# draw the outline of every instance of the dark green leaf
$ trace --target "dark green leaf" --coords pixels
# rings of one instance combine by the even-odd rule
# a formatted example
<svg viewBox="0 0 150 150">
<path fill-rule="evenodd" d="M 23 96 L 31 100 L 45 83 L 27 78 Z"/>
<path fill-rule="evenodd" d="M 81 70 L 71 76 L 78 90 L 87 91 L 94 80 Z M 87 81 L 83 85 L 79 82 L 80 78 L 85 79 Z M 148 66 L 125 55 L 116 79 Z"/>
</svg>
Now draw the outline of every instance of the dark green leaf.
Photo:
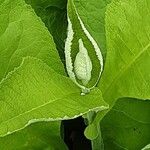
<svg viewBox="0 0 150 150">
<path fill-rule="evenodd" d="M 150 142 L 150 116 L 149 118 L 150 112 L 150 104 L 149 100 L 145 101 L 134 99 L 125 98 L 125 99 L 118 100 L 114 107 L 112 109 L 103 119 L 101 123 L 102 134 L 104 140 L 105 150 L 140 150 L 146 145 Z"/>
</svg>

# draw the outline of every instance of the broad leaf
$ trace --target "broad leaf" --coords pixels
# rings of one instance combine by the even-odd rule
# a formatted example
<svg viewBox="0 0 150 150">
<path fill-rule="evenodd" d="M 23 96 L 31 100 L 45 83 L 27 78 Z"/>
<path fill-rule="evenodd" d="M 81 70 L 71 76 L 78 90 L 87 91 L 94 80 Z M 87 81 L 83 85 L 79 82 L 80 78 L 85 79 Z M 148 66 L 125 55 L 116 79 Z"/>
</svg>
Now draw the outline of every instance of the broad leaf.
<svg viewBox="0 0 150 150">
<path fill-rule="evenodd" d="M 104 98 L 109 104 L 113 104 L 118 98 L 125 97 L 130 97 L 142 99 L 150 99 L 150 75 L 149 77 L 150 71 L 150 35 L 150 12 L 149 14 L 150 8 L 150 2 L 146 0 L 131 0 L 133 1 L 127 0 L 114 0 L 109 6 L 106 15 L 106 24 L 107 46 L 108 49 L 107 54 L 106 63 L 101 82 L 100 81 L 99 86 L 103 93 Z"/>
<path fill-rule="evenodd" d="M 66 36 L 67 28 L 67 12 L 66 8 L 67 2 L 66 0 L 25 0 L 26 2 L 26 3 L 30 4 L 35 11 L 36 13 L 42 20 L 45 24 L 48 29 L 53 37 L 56 44 L 57 49 L 62 60 L 62 62 L 65 62 L 64 53 L 64 48 Z"/>
<path fill-rule="evenodd" d="M 150 54 L 149 56 L 150 46 L 149 40 L 150 34 L 150 27 L 149 29 L 150 20 L 148 19 L 150 16 L 149 9 L 150 11 L 150 6 L 149 1 L 147 4 L 145 0 L 139 1 L 135 0 L 131 1 L 127 0 L 114 0 L 109 6 L 106 13 L 106 24 L 107 46 L 107 55 L 106 62 L 103 74 L 101 81 L 98 86 L 102 91 L 104 98 L 109 104 L 113 105 L 117 99 L 124 97 L 131 97 L 141 99 L 150 99 L 150 78 L 149 74 L 150 72 L 149 68 L 150 64 Z M 95 122 L 98 122 L 107 112 L 102 113 L 104 114 L 98 114 Z"/>
<path fill-rule="evenodd" d="M 109 149 L 116 150 L 114 149 L 124 150 L 128 149 L 129 150 L 141 150 L 144 146 L 148 144 L 150 140 L 150 116 L 149 118 L 150 110 L 150 103 L 149 101 L 145 101 L 134 99 L 130 99 L 125 98 L 127 99 L 122 99 L 118 101 L 117 102 L 110 112 L 104 117 L 101 123 L 102 132 L 105 148 L 107 150 L 111 150 Z"/>
<path fill-rule="evenodd" d="M 57 73 L 53 70 L 47 65 L 41 61 L 37 59 L 33 58 L 25 58 L 21 66 L 16 69 L 12 72 L 1 82 L 0 87 L 0 136 L 3 136 L 18 130 L 34 122 L 41 121 L 47 121 L 62 120 L 67 119 L 74 118 L 90 111 L 91 110 L 99 111 L 108 108 L 107 104 L 102 100 L 101 92 L 97 89 L 93 90 L 91 93 L 84 96 L 80 96 L 80 89 L 67 77 L 61 75 Z"/>
<path fill-rule="evenodd" d="M 137 1 L 139 0 L 113 0 L 111 4 L 109 4 L 106 13 L 106 26 L 107 48 L 107 54 L 105 66 L 103 74 L 101 80 L 98 85 L 102 92 L 105 100 L 110 104 L 110 109 L 114 105 L 117 99 L 124 97 L 131 97 L 141 99 L 150 99 L 150 75 L 149 77 L 150 72 L 149 68 L 150 64 L 150 54 L 149 56 L 150 48 L 150 25 L 149 27 L 150 21 L 148 18 L 150 17 L 149 9 L 150 11 L 150 3 L 145 0 Z M 104 113 L 98 113 L 94 122 L 95 125 L 99 124 L 99 121 L 103 118 L 107 111 L 102 112 Z"/>
<path fill-rule="evenodd" d="M 60 137 L 60 127 L 58 122 L 51 122 L 49 123 L 43 122 L 39 123 L 36 123 L 29 126 L 22 130 L 7 136 L 0 138 L 0 149 L 3 150 L 57 150 L 66 150 L 67 148 Z"/>
<path fill-rule="evenodd" d="M 32 9 L 29 5 L 26 5 L 24 1 L 16 0 L 6 0 L 8 1 L 1 0 L 0 3 L 0 80 L 7 75 L 9 71 L 12 71 L 15 67 L 19 66 L 22 60 L 22 57 L 29 56 L 33 56 L 38 58 L 41 59 L 55 70 L 61 73 L 64 73 L 63 66 L 60 61 L 56 50 L 55 45 L 51 36 L 40 19 L 38 18 Z"/>
</svg>

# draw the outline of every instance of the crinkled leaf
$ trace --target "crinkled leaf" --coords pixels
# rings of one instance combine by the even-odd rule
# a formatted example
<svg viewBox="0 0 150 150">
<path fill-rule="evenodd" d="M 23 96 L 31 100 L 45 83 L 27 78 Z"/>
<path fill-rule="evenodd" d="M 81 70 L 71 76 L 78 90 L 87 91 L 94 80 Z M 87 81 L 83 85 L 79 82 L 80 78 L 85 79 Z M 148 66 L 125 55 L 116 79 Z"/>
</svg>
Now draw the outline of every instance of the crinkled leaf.
<svg viewBox="0 0 150 150">
<path fill-rule="evenodd" d="M 66 150 L 67 148 L 63 142 L 63 141 L 60 136 L 60 123 L 58 122 L 52 122 L 48 123 L 44 122 L 39 122 L 41 123 L 36 123 L 29 126 L 24 129 L 10 135 L 0 138 L 0 149 L 3 150 L 57 150 Z"/>
<path fill-rule="evenodd" d="M 117 101 L 115 105 L 111 110 L 103 119 L 101 123 L 101 127 L 105 148 L 107 150 L 113 149 L 112 150 L 120 149 L 118 150 L 141 150 L 144 146 L 148 144 L 150 140 L 150 116 L 149 118 L 150 110 L 150 104 L 149 100 L 145 101 L 134 99 L 125 98 L 118 101 Z"/>
<path fill-rule="evenodd" d="M 108 48 L 105 68 L 103 74 L 102 79 L 99 85 L 103 93 L 103 95 L 107 102 L 111 104 L 115 102 L 118 98 L 125 97 L 130 97 L 142 99 L 150 99 L 150 69 L 149 70 L 150 64 L 150 18 L 150 6 L 150 2 L 146 0 L 131 0 L 133 1 L 127 0 L 114 0 L 109 6 L 107 10 L 106 17 L 107 46 Z"/>
<path fill-rule="evenodd" d="M 107 55 L 106 62 L 102 78 L 99 86 L 102 91 L 105 100 L 112 106 L 118 98 L 125 97 L 129 97 L 141 99 L 150 99 L 150 75 L 149 77 L 150 71 L 149 67 L 150 65 L 150 54 L 149 56 L 150 50 L 150 20 L 148 19 L 150 16 L 150 5 L 149 1 L 145 0 L 138 1 L 138 0 L 114 0 L 109 6 L 106 13 L 106 25 L 107 47 Z M 102 113 L 97 115 L 96 123 L 100 121 L 107 112 Z"/>
<path fill-rule="evenodd" d="M 33 58 L 25 58 L 21 66 L 16 69 L 12 72 L 4 79 L 0 85 L 0 136 L 3 136 L 23 128 L 31 123 L 39 121 L 50 121 L 67 119 L 74 118 L 88 112 L 88 111 L 93 110 L 97 111 L 105 109 L 109 106 L 105 103 L 102 98 L 101 93 L 98 89 L 93 90 L 91 93 L 84 96 L 80 96 L 80 89 L 67 77 L 58 74 L 47 65 L 41 61 L 37 59 Z"/>
<path fill-rule="evenodd" d="M 36 15 L 32 9 L 29 5 L 26 5 L 24 1 L 16 0 L 4 0 L 0 1 L 0 80 L 7 75 L 9 71 L 12 71 L 15 67 L 19 66 L 22 60 L 22 57 L 29 56 L 33 56 L 38 58 L 41 59 L 55 70 L 61 73 L 65 73 L 64 72 L 63 66 L 60 61 L 56 50 L 55 45 L 51 36 L 40 19 Z"/>
</svg>

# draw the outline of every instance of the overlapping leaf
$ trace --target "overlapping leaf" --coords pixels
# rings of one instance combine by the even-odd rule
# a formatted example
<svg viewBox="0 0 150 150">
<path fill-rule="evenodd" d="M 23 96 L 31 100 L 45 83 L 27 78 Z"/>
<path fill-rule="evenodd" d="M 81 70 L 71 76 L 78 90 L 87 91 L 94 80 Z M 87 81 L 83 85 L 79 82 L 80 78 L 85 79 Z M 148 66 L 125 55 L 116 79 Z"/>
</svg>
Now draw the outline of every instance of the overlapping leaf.
<svg viewBox="0 0 150 150">
<path fill-rule="evenodd" d="M 149 12 L 150 8 L 150 4 L 145 0 L 140 1 L 135 0 L 131 1 L 127 0 L 114 0 L 109 6 L 106 13 L 106 25 L 107 47 L 107 55 L 106 62 L 102 78 L 100 84 L 99 82 L 99 87 L 102 91 L 105 100 L 112 106 L 118 98 L 125 97 L 131 97 L 141 99 L 150 99 L 150 78 L 149 74 L 150 72 L 149 68 L 150 64 L 150 57 L 149 53 L 150 49 L 150 30 L 149 26 L 150 22 L 148 18 L 149 18 L 150 14 Z M 98 121 L 100 117 L 101 119 L 107 113 L 100 114 L 96 117 Z"/>
<path fill-rule="evenodd" d="M 45 24 L 49 31 L 53 37 L 56 44 L 57 49 L 61 58 L 62 62 L 65 63 L 64 50 L 65 41 L 67 33 L 67 9 L 66 11 L 67 1 L 65 0 L 37 0 L 39 1 L 31 0 L 25 0 L 26 2 L 27 3 L 31 5 L 35 12 L 42 20 Z"/>
<path fill-rule="evenodd" d="M 150 71 L 150 35 L 150 19 L 148 19 L 150 16 L 150 2 L 146 0 L 140 0 L 142 1 L 135 0 L 129 1 L 131 0 L 114 0 L 109 6 L 107 10 L 106 17 L 106 26 L 107 46 L 108 50 L 107 53 L 106 63 L 104 71 L 101 82 L 98 84 L 101 89 L 104 97 L 107 102 L 111 104 L 116 100 L 121 97 L 130 97 L 142 99 L 150 99 L 150 75 L 149 77 Z"/>
<path fill-rule="evenodd" d="M 16 67 L 19 66 L 22 60 L 22 57 L 29 56 L 33 56 L 38 58 L 41 59 L 55 70 L 61 73 L 64 73 L 63 66 L 60 61 L 52 38 L 48 31 L 44 26 L 44 24 L 36 15 L 32 9 L 29 5 L 26 5 L 24 1 L 16 0 L 9 0 L 5 1 L 4 0 L 0 1 L 0 80 L 7 75 L 8 72 L 13 70 L 15 66 Z"/>
<path fill-rule="evenodd" d="M 106 46 L 106 42 L 105 25 L 105 14 L 107 5 L 112 1 L 110 0 L 85 0 L 77 1 L 79 0 L 74 0 L 74 3 L 79 14 L 85 26 L 90 33 L 96 41 L 100 48 L 103 54 L 103 57 L 105 61 L 106 51 L 107 53 Z"/>
<path fill-rule="evenodd" d="M 114 0 L 108 7 L 106 14 L 106 26 L 107 48 L 107 53 L 106 62 L 102 78 L 99 84 L 99 86 L 102 91 L 104 98 L 107 102 L 113 106 L 118 98 L 125 97 L 131 97 L 141 99 L 150 99 L 150 69 L 149 71 L 150 61 L 150 28 L 149 29 L 150 20 L 148 19 L 150 16 L 150 5 L 149 1 L 144 0 L 140 1 L 136 0 L 131 1 L 127 0 Z M 95 125 L 100 121 L 107 112 L 97 114 L 95 121 Z"/>
<path fill-rule="evenodd" d="M 48 121 L 67 119 L 75 117 L 96 108 L 103 109 L 107 107 L 106 103 L 102 99 L 101 92 L 97 89 L 93 90 L 89 95 L 84 96 L 80 96 L 80 90 L 67 78 L 57 74 L 54 70 L 63 74 L 64 70 L 58 56 L 52 39 L 44 25 L 28 5 L 21 1 L 17 0 L 7 1 L 1 0 L 0 3 L 0 53 L 0 81 L 4 77 L 8 76 L 0 83 L 0 135 L 2 136 L 20 129 L 33 122 L 44 120 L 50 120 Z M 147 0 L 114 0 L 109 6 L 106 15 L 107 48 L 108 52 L 105 69 L 99 87 L 102 90 L 104 98 L 112 107 L 118 98 L 127 97 L 131 97 L 141 99 L 150 99 L 150 72 L 149 68 L 150 64 L 150 12 L 150 2 Z M 107 115 L 102 122 L 104 142 L 108 150 L 110 145 L 118 149 L 122 149 L 129 148 L 134 149 L 143 148 L 148 142 L 149 124 L 146 117 L 149 111 L 145 111 L 146 115 L 142 116 L 143 107 L 140 106 L 144 104 L 144 108 L 149 107 L 146 100 L 145 104 L 137 99 L 135 111 L 130 110 L 130 102 L 127 101 L 127 106 L 120 103 L 111 111 Z M 104 56 L 106 52 L 105 44 L 104 17 L 105 7 L 108 2 L 104 0 L 90 1 L 74 1 L 75 6 L 85 26 L 97 42 L 99 46 L 103 51 Z M 40 0 L 39 2 L 46 11 L 44 13 L 38 9 L 39 13 L 46 15 L 52 10 L 46 8 L 49 2 Z M 23 62 L 20 67 L 19 66 L 24 56 L 34 56 L 44 61 L 46 63 L 34 58 L 26 58 Z M 145 137 L 144 142 L 132 143 L 130 139 L 125 138 L 130 135 L 133 142 L 140 141 L 141 135 Z M 93 124 L 97 129 L 97 122 L 104 116 L 100 113 Z M 58 2 L 52 0 L 52 7 L 56 9 Z M 22 131 L 19 136 L 13 135 L 11 136 L 16 139 L 26 132 Z M 110 129 L 109 125 L 116 125 L 120 125 L 113 128 L 115 130 Z M 130 132 L 126 132 L 126 127 L 124 123 L 131 129 Z M 17 69 L 7 76 L 7 74 L 15 68 L 13 67 L 18 67 Z M 60 41 L 54 37 L 58 47 Z M 48 144 L 42 143 L 38 148 L 43 145 L 46 148 Z M 35 1 L 30 1 L 34 7 Z M 109 134 L 105 129 L 110 130 Z M 27 143 L 25 148 L 29 148 Z M 77 23 L 77 32 L 79 31 Z M 61 8 L 62 3 L 59 3 Z M 98 136 L 95 133 L 94 137 Z M 74 18 L 72 21 L 76 22 Z M 53 69 L 49 68 L 50 65 Z M 63 41 L 60 42 L 63 45 Z M 120 119 L 114 119 L 121 117 Z"/>
<path fill-rule="evenodd" d="M 41 61 L 34 58 L 26 58 L 23 62 L 21 66 L 7 76 L 3 81 L 0 86 L 0 114 L 1 118 L 0 119 L 0 137 L 23 128 L 31 123 L 39 121 L 50 121 L 67 119 L 74 118 L 83 114 L 91 110 L 96 110 L 94 111 L 102 110 L 107 108 L 107 104 L 102 100 L 101 92 L 97 89 L 93 90 L 89 95 L 83 96 L 80 95 L 80 89 L 67 77 L 61 75 L 52 70 L 49 66 L 45 64 Z"/>
<path fill-rule="evenodd" d="M 1 53 L 0 57 L 1 73 L 0 94 L 0 136 L 4 136 L 21 129 L 34 122 L 41 121 L 50 121 L 74 118 L 91 110 L 99 111 L 98 110 L 106 109 L 109 106 L 103 101 L 100 90 L 96 89 L 86 96 L 81 96 L 80 91 L 72 82 L 69 78 L 59 75 L 55 71 L 64 75 L 64 70 L 57 53 L 52 39 L 44 25 L 41 21 L 35 14 L 29 5 L 25 5 L 24 1 L 15 0 L 9 1 L 1 1 L 0 9 L 1 15 L 0 19 L 2 20 L 0 31 L 1 35 L 0 39 L 1 43 L 0 49 Z M 25 133 L 27 129 L 6 137 L 6 142 L 13 138 L 14 140 L 14 144 L 20 144 L 15 139 L 17 139 Z M 31 56 L 39 58 L 39 59 L 27 57 L 22 63 L 22 57 Z M 25 148 L 29 146 L 26 142 Z M 38 148 L 43 145 L 39 143 Z M 33 138 L 32 135 L 29 135 L 29 138 Z M 1 138 L 0 142 L 3 142 L 3 138 Z M 5 145 L 1 144 L 2 148 Z M 52 70 L 49 66 L 53 68 Z"/>
</svg>

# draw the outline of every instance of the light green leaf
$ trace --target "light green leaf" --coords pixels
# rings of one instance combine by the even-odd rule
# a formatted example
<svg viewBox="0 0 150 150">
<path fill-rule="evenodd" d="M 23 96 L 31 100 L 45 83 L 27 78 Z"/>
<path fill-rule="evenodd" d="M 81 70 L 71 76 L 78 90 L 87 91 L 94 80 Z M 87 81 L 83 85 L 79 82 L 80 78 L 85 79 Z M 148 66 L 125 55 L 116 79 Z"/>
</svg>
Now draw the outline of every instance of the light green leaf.
<svg viewBox="0 0 150 150">
<path fill-rule="evenodd" d="M 103 68 L 103 58 L 99 47 L 94 39 L 90 34 L 86 28 L 80 17 L 74 4 L 73 0 L 69 0 L 68 3 L 68 32 L 65 47 L 66 67 L 69 75 L 72 80 L 81 88 L 84 90 L 86 88 L 89 90 L 96 86 L 100 78 Z M 80 74 L 84 72 L 86 74 Z M 78 61 L 78 63 L 75 62 Z"/>
<path fill-rule="evenodd" d="M 41 61 L 37 59 L 33 58 L 25 58 L 21 66 L 16 69 L 7 76 L 2 82 L 0 86 L 0 136 L 3 136 L 23 128 L 28 125 L 34 122 L 41 121 L 46 121 L 63 120 L 77 117 L 86 113 L 93 110 L 96 111 L 102 110 L 108 108 L 108 105 L 104 102 L 102 98 L 101 93 L 96 87 L 91 93 L 84 96 L 80 96 L 80 89 L 67 77 L 61 75 L 57 73 L 48 66 Z"/>
<path fill-rule="evenodd" d="M 150 25 L 149 27 L 150 21 L 148 18 L 150 17 L 150 5 L 149 1 L 143 0 L 140 1 L 136 0 L 113 0 L 111 4 L 110 3 L 106 12 L 106 25 L 107 47 L 107 54 L 106 61 L 103 74 L 101 80 L 98 85 L 102 92 L 105 100 L 110 104 L 110 109 L 115 103 L 117 99 L 124 97 L 131 97 L 141 99 L 150 99 L 150 75 L 149 77 L 150 71 L 149 67 L 150 65 Z M 104 117 L 107 111 L 103 111 L 102 113 L 98 113 L 94 121 L 95 124 L 98 124 L 100 120 Z"/>
<path fill-rule="evenodd" d="M 67 9 L 66 11 L 67 1 L 65 0 L 25 0 L 26 2 L 26 3 L 30 4 L 35 11 L 35 12 L 42 20 L 45 24 L 49 31 L 53 37 L 58 51 L 63 63 L 65 64 L 64 49 L 65 45 L 65 41 L 67 34 Z"/>
<path fill-rule="evenodd" d="M 29 5 L 26 5 L 24 1 L 16 0 L 9 0 L 5 1 L 3 0 L 1 1 L 0 2 L 0 80 L 7 75 L 9 71 L 12 71 L 15 67 L 19 66 L 22 61 L 22 57 L 29 56 L 33 56 L 38 58 L 42 60 L 50 66 L 55 70 L 63 74 L 64 74 L 64 70 L 56 50 L 55 45 L 51 36 L 40 19 L 36 15 L 32 9 Z"/>
<path fill-rule="evenodd" d="M 131 0 L 133 1 L 127 0 L 114 0 L 109 6 L 106 13 L 106 21 L 107 43 L 108 48 L 105 68 L 103 74 L 101 82 L 100 81 L 99 86 L 103 93 L 104 98 L 109 104 L 113 104 L 118 98 L 125 97 L 130 97 L 142 99 L 149 99 L 150 97 L 150 65 L 150 18 L 150 2 L 146 0 Z"/>
<path fill-rule="evenodd" d="M 51 122 L 47 123 L 45 122 L 41 122 L 39 123 L 35 123 L 29 126 L 24 129 L 10 135 L 0 138 L 0 149 L 3 150 L 57 150 L 67 150 L 67 148 L 63 142 L 63 141 L 60 136 L 60 123 L 58 122 Z"/>
<path fill-rule="evenodd" d="M 102 134 L 104 142 L 105 148 L 105 150 L 119 150 L 141 150 L 144 146 L 148 144 L 150 140 L 150 116 L 149 118 L 150 110 L 150 104 L 149 100 L 145 101 L 135 99 L 125 98 L 117 101 L 115 105 L 111 110 L 103 119 L 101 123 Z"/>
<path fill-rule="evenodd" d="M 131 1 L 127 0 L 114 0 L 109 6 L 106 13 L 106 24 L 107 46 L 108 50 L 107 51 L 107 55 L 106 62 L 103 74 L 101 81 L 98 86 L 102 91 L 105 100 L 111 105 L 110 109 L 116 101 L 118 99 L 122 97 L 131 97 L 141 99 L 150 99 L 150 75 L 149 77 L 150 72 L 149 68 L 150 64 L 150 54 L 149 56 L 150 48 L 150 26 L 149 28 L 150 20 L 148 19 L 150 16 L 149 9 L 150 11 L 150 2 L 146 3 L 146 0 L 141 0 L 140 2 L 136 0 Z M 104 113 L 98 114 L 97 118 L 95 122 L 98 122 L 108 112 L 104 111 Z"/>
</svg>

